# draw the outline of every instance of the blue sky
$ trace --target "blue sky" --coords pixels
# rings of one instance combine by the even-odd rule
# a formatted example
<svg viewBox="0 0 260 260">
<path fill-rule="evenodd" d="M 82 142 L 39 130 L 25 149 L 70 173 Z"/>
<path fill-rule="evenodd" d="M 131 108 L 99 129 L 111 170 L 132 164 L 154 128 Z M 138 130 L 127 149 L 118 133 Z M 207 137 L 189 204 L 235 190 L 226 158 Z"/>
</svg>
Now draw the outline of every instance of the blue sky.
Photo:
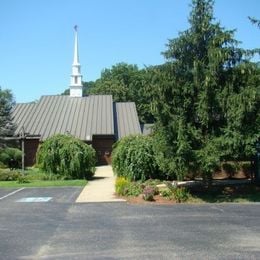
<svg viewBox="0 0 260 260">
<path fill-rule="evenodd" d="M 11 89 L 17 102 L 29 102 L 39 99 L 41 95 L 48 95 L 59 94 L 69 87 L 73 52 L 74 35 L 73 28 L 76 23 L 79 27 L 79 42 L 80 62 L 82 66 L 83 81 L 88 81 L 98 79 L 103 68 L 109 68 L 119 62 L 126 62 L 132 64 L 137 64 L 140 68 L 146 65 L 154 65 L 163 63 L 164 59 L 160 52 L 165 50 L 166 39 L 176 38 L 179 32 L 188 28 L 187 19 L 189 15 L 191 0 L 0 0 L 0 7 L 1 12 L 0 21 L 0 87 Z M 260 30 L 249 22 L 247 16 L 252 16 L 260 19 L 260 0 L 215 0 L 215 17 L 226 29 L 237 29 L 235 37 L 242 42 L 241 46 L 245 48 L 253 48 L 260 47 Z"/>
</svg>

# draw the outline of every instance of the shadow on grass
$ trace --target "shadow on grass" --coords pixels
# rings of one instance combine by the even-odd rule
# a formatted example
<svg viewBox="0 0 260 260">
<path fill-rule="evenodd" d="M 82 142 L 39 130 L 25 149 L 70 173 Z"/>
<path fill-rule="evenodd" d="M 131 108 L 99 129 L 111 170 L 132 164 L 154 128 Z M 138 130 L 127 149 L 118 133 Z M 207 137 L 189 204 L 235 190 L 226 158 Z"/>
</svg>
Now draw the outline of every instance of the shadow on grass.
<svg viewBox="0 0 260 260">
<path fill-rule="evenodd" d="M 253 184 L 249 184 L 245 185 L 242 185 L 218 187 L 211 187 L 211 188 L 207 190 L 202 188 L 198 190 L 195 190 L 191 191 L 191 193 L 193 200 L 198 201 L 210 203 L 232 202 L 260 202 L 260 187 Z"/>
</svg>

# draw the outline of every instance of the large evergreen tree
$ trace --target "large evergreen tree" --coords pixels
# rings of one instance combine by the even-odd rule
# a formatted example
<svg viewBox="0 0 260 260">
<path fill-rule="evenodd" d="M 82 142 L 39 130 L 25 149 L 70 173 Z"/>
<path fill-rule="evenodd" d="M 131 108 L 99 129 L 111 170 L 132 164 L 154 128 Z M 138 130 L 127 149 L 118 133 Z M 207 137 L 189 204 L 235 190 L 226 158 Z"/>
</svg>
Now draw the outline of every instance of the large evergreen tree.
<svg viewBox="0 0 260 260">
<path fill-rule="evenodd" d="M 245 51 L 238 47 L 239 42 L 234 39 L 234 31 L 226 30 L 213 20 L 213 0 L 192 0 L 192 9 L 189 20 L 191 28 L 179 34 L 178 38 L 170 40 L 167 46 L 167 50 L 163 53 L 167 61 L 164 68 L 155 69 L 153 78 L 154 92 L 153 110 L 157 121 L 156 136 L 159 154 L 158 159 L 162 169 L 172 175 L 182 179 L 191 167 L 196 167 L 204 174 L 211 174 L 221 158 L 251 155 L 253 152 L 253 144 L 259 135 L 257 131 L 259 124 L 259 100 L 257 100 L 257 89 L 259 85 L 259 74 L 255 65 L 249 62 L 245 57 L 249 52 Z"/>
<path fill-rule="evenodd" d="M 14 100 L 12 94 L 10 90 L 2 90 L 0 86 L 0 137 L 8 136 L 13 134 L 14 126 L 11 119 L 11 111 L 14 105 Z"/>
</svg>

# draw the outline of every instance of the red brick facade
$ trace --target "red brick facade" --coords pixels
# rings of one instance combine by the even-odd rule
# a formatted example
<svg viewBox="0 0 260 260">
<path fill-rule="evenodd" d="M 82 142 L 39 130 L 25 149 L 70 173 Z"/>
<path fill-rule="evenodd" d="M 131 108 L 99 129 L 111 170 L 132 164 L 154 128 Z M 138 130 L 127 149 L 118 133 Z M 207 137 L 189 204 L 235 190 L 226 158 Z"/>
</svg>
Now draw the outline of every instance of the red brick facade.
<svg viewBox="0 0 260 260">
<path fill-rule="evenodd" d="M 111 164 L 111 159 L 112 145 L 114 144 L 115 140 L 114 141 L 114 136 L 93 136 L 93 141 L 92 143 L 93 147 L 96 151 L 97 155 L 98 165 L 104 165 Z"/>
<path fill-rule="evenodd" d="M 25 166 L 31 166 L 35 164 L 36 162 L 36 154 L 39 144 L 39 139 L 26 139 L 24 144 L 25 154 Z"/>
<path fill-rule="evenodd" d="M 96 151 L 97 157 L 97 164 L 100 165 L 104 165 L 111 164 L 111 158 L 112 146 L 115 141 L 114 140 L 114 136 L 93 136 L 93 141 L 91 142 L 86 142 L 91 145 L 91 143 L 93 147 Z M 36 154 L 39 144 L 39 139 L 26 139 L 25 142 L 25 166 L 33 166 L 36 162 Z"/>
</svg>

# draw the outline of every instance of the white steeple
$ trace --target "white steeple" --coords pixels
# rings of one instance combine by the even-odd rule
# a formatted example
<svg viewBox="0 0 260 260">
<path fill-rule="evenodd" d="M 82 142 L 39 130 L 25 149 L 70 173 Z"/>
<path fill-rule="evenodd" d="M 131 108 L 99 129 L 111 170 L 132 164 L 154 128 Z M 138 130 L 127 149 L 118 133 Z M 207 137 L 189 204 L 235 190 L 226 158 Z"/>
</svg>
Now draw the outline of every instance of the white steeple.
<svg viewBox="0 0 260 260">
<path fill-rule="evenodd" d="M 74 57 L 72 67 L 72 71 L 70 87 L 70 96 L 73 97 L 82 97 L 82 86 L 83 88 L 82 81 L 82 76 L 80 72 L 80 67 L 78 49 L 78 37 L 77 30 L 77 26 L 78 25 L 74 26 L 75 34 L 74 54 Z"/>
</svg>

